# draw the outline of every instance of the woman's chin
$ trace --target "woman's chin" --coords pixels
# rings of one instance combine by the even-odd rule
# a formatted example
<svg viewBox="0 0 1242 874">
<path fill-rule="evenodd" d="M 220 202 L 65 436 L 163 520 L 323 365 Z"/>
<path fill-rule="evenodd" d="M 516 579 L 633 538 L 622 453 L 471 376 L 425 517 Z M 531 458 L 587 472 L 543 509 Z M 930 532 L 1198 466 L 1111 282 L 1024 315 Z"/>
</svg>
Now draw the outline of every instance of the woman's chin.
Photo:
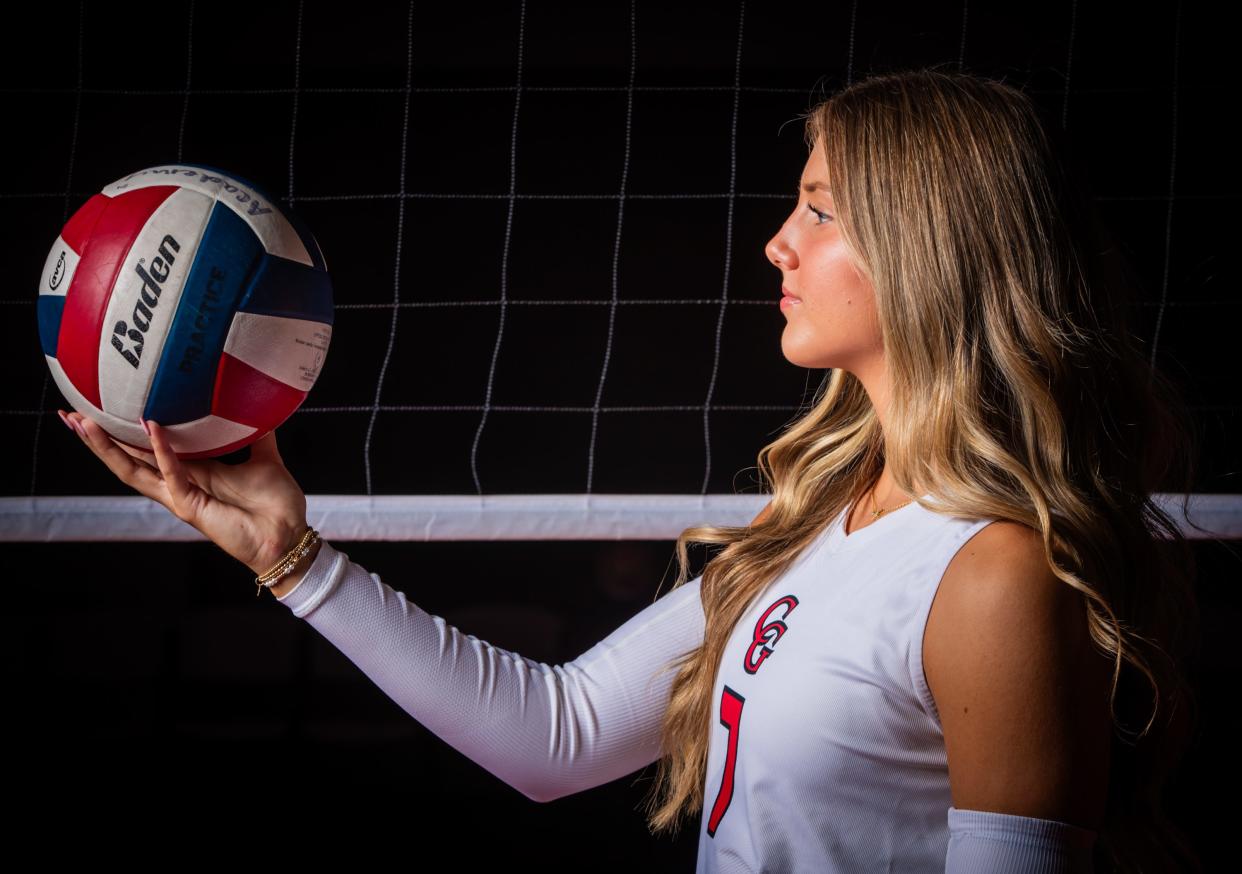
<svg viewBox="0 0 1242 874">
<path fill-rule="evenodd" d="M 810 369 L 823 369 L 826 365 L 820 363 L 820 357 L 796 344 L 786 342 L 783 335 L 782 342 L 782 354 L 788 362 L 798 367 Z"/>
</svg>

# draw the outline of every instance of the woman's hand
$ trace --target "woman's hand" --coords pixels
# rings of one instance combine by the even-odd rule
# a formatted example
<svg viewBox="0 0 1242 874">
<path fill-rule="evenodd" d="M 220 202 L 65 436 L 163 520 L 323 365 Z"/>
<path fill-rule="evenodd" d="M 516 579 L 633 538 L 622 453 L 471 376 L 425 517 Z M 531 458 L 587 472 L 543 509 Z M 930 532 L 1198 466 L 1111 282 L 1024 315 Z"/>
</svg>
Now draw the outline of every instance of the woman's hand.
<svg viewBox="0 0 1242 874">
<path fill-rule="evenodd" d="M 233 466 L 212 459 L 180 460 L 169 445 L 166 433 L 156 422 L 146 422 L 154 453 L 145 452 L 116 441 L 94 421 L 78 413 L 57 412 L 73 426 L 88 446 L 121 481 L 164 506 L 177 517 L 196 528 L 230 555 L 247 565 L 257 576 L 267 571 L 294 547 L 306 529 L 306 497 L 285 466 L 277 448 L 274 430 L 252 444 L 250 460 Z"/>
</svg>

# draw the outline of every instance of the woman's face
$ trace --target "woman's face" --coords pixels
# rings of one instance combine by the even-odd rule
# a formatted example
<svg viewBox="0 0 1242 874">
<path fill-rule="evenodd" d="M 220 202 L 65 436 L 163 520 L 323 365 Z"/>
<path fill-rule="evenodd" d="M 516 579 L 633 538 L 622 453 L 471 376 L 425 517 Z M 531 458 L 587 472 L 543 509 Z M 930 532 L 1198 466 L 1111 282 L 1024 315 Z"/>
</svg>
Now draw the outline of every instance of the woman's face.
<svg viewBox="0 0 1242 874">
<path fill-rule="evenodd" d="M 783 355 L 794 365 L 810 368 L 841 368 L 861 377 L 882 362 L 882 346 L 871 284 L 851 266 L 845 242 L 840 232 L 833 200 L 825 186 L 828 176 L 822 144 L 817 144 L 806 162 L 799 185 L 799 198 L 794 210 L 764 249 L 768 259 L 781 270 L 783 291 L 795 299 L 784 298 L 780 306 L 787 320 L 781 339 Z"/>
</svg>

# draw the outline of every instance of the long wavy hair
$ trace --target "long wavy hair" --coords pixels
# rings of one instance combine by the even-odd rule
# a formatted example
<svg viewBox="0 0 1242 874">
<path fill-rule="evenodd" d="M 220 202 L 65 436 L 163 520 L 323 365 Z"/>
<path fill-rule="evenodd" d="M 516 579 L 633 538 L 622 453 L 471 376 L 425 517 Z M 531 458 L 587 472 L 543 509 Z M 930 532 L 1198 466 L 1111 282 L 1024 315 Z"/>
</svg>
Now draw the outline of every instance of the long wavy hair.
<svg viewBox="0 0 1242 874">
<path fill-rule="evenodd" d="M 697 526 L 682 531 L 676 542 L 679 587 L 690 579 L 687 543 L 723 547 L 707 560 L 700 582 L 706 628 L 703 643 L 665 668 L 677 671 L 662 730 L 663 753 L 645 808 L 651 833 L 677 832 L 682 818 L 702 811 L 710 733 L 715 725 L 711 696 L 727 637 L 755 599 L 842 510 L 866 494 L 888 462 L 896 486 L 930 511 L 959 517 L 1014 520 L 1041 532 L 1049 568 L 1084 598 L 1092 644 L 1114 662 L 1109 705 L 1113 726 L 1107 814 L 1095 848 L 1097 871 L 1200 871 L 1198 854 L 1163 810 L 1163 789 L 1199 726 L 1189 667 L 1199 656 L 1194 553 L 1178 525 L 1153 499 L 1153 492 L 1176 485 L 1184 518 L 1195 478 L 1198 437 L 1178 384 L 1146 361 L 1126 323 L 1131 290 L 1142 283 L 1086 196 L 1084 171 L 1060 133 L 1018 88 L 970 74 L 927 69 L 874 76 L 846 87 L 804 114 L 807 149 L 823 144 L 840 230 L 857 268 L 873 285 L 892 392 L 885 433 L 861 381 L 842 369 L 831 370 L 809 409 L 757 454 L 762 489 L 772 500 L 751 526 Z"/>
</svg>

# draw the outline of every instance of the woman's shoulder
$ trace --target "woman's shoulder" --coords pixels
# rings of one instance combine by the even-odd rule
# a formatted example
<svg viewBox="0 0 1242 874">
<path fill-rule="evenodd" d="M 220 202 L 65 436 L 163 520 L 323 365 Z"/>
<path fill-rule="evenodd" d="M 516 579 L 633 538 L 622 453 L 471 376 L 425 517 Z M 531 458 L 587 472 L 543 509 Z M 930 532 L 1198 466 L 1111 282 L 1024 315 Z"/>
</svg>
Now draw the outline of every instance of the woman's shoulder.
<svg viewBox="0 0 1242 874">
<path fill-rule="evenodd" d="M 1077 645 L 1087 630 L 1084 595 L 1055 575 L 1045 555 L 1042 534 L 1033 528 L 1019 522 L 997 519 L 983 526 L 964 542 L 947 565 L 932 604 L 925 629 L 924 662 L 929 678 L 933 672 L 944 675 L 961 666 L 951 664 L 951 670 L 936 671 L 936 664 L 969 657 L 972 646 L 985 646 L 983 639 L 994 634 L 998 645 L 1004 640 L 1013 641 L 1013 629 L 1022 627 L 1026 644 L 1035 649 L 1060 644 Z M 965 628 L 975 629 L 967 646 L 960 631 Z"/>
<path fill-rule="evenodd" d="M 1049 593 L 1070 588 L 1053 574 L 1045 555 L 1043 539 L 1039 531 L 1023 523 L 1004 519 L 990 520 L 971 535 L 956 551 L 945 570 L 940 586 L 946 601 L 978 593 L 994 595 L 1017 588 Z"/>
<path fill-rule="evenodd" d="M 1043 561 L 1043 542 L 1039 532 L 1026 524 L 1006 519 L 990 519 L 986 523 L 967 540 L 954 558 L 975 556 L 978 560 L 991 559 L 999 561 Z"/>
</svg>

